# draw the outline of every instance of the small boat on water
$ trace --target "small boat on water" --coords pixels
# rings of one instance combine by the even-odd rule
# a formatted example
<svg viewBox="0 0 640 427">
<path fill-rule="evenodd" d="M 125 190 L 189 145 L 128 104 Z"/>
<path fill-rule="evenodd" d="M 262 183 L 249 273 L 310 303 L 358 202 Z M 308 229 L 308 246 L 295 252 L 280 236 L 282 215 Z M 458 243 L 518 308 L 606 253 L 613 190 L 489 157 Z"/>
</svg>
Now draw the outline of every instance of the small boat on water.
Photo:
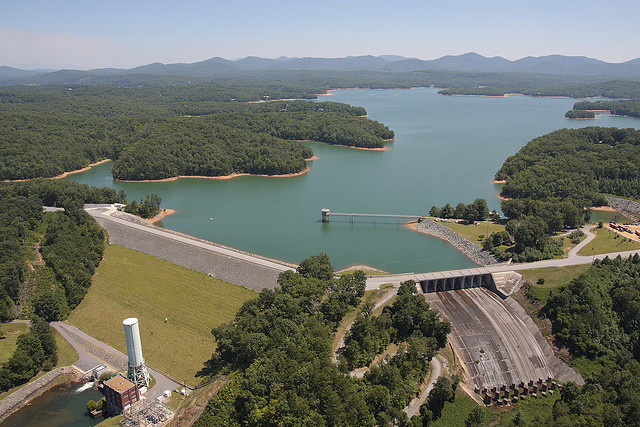
<svg viewBox="0 0 640 427">
<path fill-rule="evenodd" d="M 213 218 L 211 217 L 208 219 L 211 221 L 213 221 Z"/>
</svg>

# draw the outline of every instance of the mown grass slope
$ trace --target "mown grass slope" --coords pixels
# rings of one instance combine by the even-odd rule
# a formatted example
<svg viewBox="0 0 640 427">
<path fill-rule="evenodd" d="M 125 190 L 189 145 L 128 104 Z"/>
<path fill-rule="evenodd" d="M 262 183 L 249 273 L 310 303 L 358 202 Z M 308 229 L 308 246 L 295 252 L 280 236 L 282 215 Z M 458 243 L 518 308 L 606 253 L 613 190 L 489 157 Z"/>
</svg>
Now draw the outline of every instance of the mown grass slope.
<svg viewBox="0 0 640 427">
<path fill-rule="evenodd" d="M 122 321 L 129 317 L 137 317 L 139 322 L 143 354 L 147 363 L 191 385 L 200 381 L 194 376 L 214 351 L 216 346 L 210 329 L 223 323 L 231 321 L 242 304 L 258 294 L 252 291 L 123 247 L 112 245 L 106 249 L 104 259 L 96 271 L 92 285 L 83 301 L 71 314 L 68 321 L 87 333 L 125 353 L 126 346 Z"/>
</svg>

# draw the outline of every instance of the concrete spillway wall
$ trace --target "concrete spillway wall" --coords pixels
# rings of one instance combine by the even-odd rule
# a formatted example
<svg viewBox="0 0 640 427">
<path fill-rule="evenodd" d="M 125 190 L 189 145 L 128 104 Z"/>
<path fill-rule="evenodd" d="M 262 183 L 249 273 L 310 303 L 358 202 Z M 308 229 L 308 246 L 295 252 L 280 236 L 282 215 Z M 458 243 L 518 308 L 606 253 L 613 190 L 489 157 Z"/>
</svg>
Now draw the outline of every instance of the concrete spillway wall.
<svg viewBox="0 0 640 427">
<path fill-rule="evenodd" d="M 490 273 L 484 274 L 466 276 L 442 278 L 428 280 L 419 282 L 422 289 L 423 293 L 429 293 L 433 292 L 457 290 L 479 287 L 485 287 L 489 288 L 492 287 L 493 279 Z"/>
<path fill-rule="evenodd" d="M 477 269 L 475 270 L 467 270 L 458 274 L 451 272 L 446 275 L 442 274 L 438 277 L 425 278 L 419 281 L 419 286 L 423 293 L 439 292 L 484 287 L 499 295 L 503 299 L 519 289 L 522 283 L 522 276 L 515 272 L 493 273 L 486 272 L 486 270 Z"/>
</svg>

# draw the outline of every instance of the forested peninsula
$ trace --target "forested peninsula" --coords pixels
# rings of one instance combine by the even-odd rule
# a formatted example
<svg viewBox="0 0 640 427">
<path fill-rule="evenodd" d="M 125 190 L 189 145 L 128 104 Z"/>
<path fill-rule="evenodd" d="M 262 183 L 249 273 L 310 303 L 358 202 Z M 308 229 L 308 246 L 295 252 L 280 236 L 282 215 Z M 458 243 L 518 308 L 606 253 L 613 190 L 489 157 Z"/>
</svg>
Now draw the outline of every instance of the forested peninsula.
<svg viewBox="0 0 640 427">
<path fill-rule="evenodd" d="M 182 176 L 222 176 L 236 174 L 283 175 L 303 172 L 307 167 L 305 160 L 313 156 L 312 150 L 297 141 L 310 140 L 361 148 L 383 148 L 385 140 L 393 139 L 394 133 L 385 126 L 366 118 L 366 109 L 332 102 L 310 102 L 298 100 L 251 103 L 237 101 L 256 98 L 248 87 L 228 87 L 220 92 L 219 84 L 194 86 L 143 88 L 86 87 L 77 89 L 56 87 L 5 87 L 0 92 L 0 180 L 13 180 L 57 176 L 107 158 L 114 160 L 113 171 L 114 178 L 124 180 L 157 180 Z M 282 97 L 282 90 L 272 90 L 265 92 Z M 295 94 L 304 96 L 306 92 L 302 91 Z"/>
<path fill-rule="evenodd" d="M 612 115 L 625 116 L 637 118 L 640 118 L 640 99 L 628 99 L 630 100 L 588 101 L 582 101 L 575 103 L 572 110 L 566 114 L 572 113 L 573 115 L 577 115 L 581 113 L 586 114 L 591 114 L 592 118 L 595 115 L 592 111 L 597 111 L 608 110 Z"/>
<path fill-rule="evenodd" d="M 562 83 L 549 85 L 547 82 L 533 82 L 524 80 L 515 84 L 505 83 L 501 83 L 471 87 L 458 87 L 443 89 L 438 94 L 447 95 L 486 96 L 504 96 L 510 94 L 519 94 L 528 96 L 549 97 L 590 98 L 596 97 L 617 98 L 640 98 L 640 82 L 635 81 L 617 80 L 593 83 L 583 83 L 579 84 L 571 83 Z"/>
<path fill-rule="evenodd" d="M 508 158 L 495 176 L 496 181 L 505 181 L 501 194 L 504 199 L 501 208 L 508 221 L 504 232 L 494 233 L 483 240 L 483 248 L 491 252 L 500 259 L 524 262 L 546 259 L 562 255 L 562 243 L 551 236 L 565 230 L 574 230 L 590 219 L 588 207 L 607 205 L 606 194 L 635 199 L 640 198 L 640 131 L 633 129 L 588 127 L 580 129 L 561 129 L 531 140 L 516 154 Z M 578 242 L 583 232 L 576 230 L 570 234 L 569 238 Z"/>
<path fill-rule="evenodd" d="M 563 199 L 570 198 L 585 206 L 597 205 L 602 199 L 601 194 L 606 193 L 623 197 L 640 198 L 640 131 L 630 128 L 626 129 L 595 127 L 588 127 L 580 129 L 561 129 L 532 140 L 515 155 L 508 158 L 495 176 L 496 180 L 506 180 L 501 196 L 512 198 L 529 198 L 540 200 L 555 198 Z"/>
</svg>

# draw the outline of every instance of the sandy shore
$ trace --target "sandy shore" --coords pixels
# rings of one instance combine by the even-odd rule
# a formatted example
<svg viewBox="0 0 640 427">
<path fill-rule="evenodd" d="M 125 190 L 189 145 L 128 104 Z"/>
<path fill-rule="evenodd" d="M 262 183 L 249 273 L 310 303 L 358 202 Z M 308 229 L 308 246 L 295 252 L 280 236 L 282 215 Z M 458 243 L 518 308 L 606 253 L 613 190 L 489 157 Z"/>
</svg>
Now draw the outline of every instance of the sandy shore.
<svg viewBox="0 0 640 427">
<path fill-rule="evenodd" d="M 89 170 L 93 167 L 107 162 L 111 161 L 111 159 L 106 159 L 90 164 L 87 167 L 80 169 L 64 173 L 55 177 L 49 178 L 52 179 L 59 179 L 64 178 L 72 174 L 74 174 L 84 172 Z"/>
<path fill-rule="evenodd" d="M 176 211 L 172 209 L 161 209 L 161 211 L 154 217 L 149 220 L 150 222 L 154 224 L 160 221 L 161 221 L 168 216 L 173 214 L 177 212 Z"/>
<path fill-rule="evenodd" d="M 72 174 L 84 172 L 89 170 L 93 167 L 107 162 L 111 161 L 111 159 L 105 159 L 103 160 L 89 164 L 87 167 L 80 169 L 63 173 L 63 174 L 53 177 L 49 177 L 45 179 L 59 179 L 64 178 Z M 8 180 L 4 180 L 1 182 L 23 182 L 33 178 L 28 179 Z"/>
<path fill-rule="evenodd" d="M 370 151 L 388 151 L 392 149 L 389 147 L 373 148 L 359 147 L 351 146 L 336 144 L 328 144 L 330 145 L 343 147 L 361 150 Z"/>
<path fill-rule="evenodd" d="M 302 171 L 296 173 L 277 175 L 256 174 L 242 173 L 236 173 L 228 175 L 220 176 L 180 176 L 162 179 L 154 180 L 123 180 L 115 179 L 115 181 L 122 182 L 152 182 L 156 183 L 163 182 L 171 182 L 175 181 L 179 179 L 188 178 L 207 179 L 222 180 L 226 180 L 231 179 L 242 176 L 255 176 L 259 177 L 280 178 L 284 178 L 300 176 L 305 174 L 311 170 L 309 166 Z"/>
<path fill-rule="evenodd" d="M 500 193 L 496 195 L 497 198 L 504 201 L 508 200 L 512 200 L 513 199 L 508 197 L 502 196 Z"/>
<path fill-rule="evenodd" d="M 377 268 L 362 264 L 355 264 L 357 265 L 352 265 L 340 270 L 335 272 L 338 274 L 346 272 L 352 272 L 357 270 L 370 271 L 371 271 L 383 274 L 389 274 L 389 273 L 383 270 Z"/>
<path fill-rule="evenodd" d="M 499 180 L 493 179 L 490 181 L 494 184 L 506 184 L 506 180 Z"/>
<path fill-rule="evenodd" d="M 601 206 L 599 207 L 591 207 L 589 208 L 593 211 L 597 211 L 614 212 L 618 212 L 613 207 L 609 206 Z"/>
</svg>

